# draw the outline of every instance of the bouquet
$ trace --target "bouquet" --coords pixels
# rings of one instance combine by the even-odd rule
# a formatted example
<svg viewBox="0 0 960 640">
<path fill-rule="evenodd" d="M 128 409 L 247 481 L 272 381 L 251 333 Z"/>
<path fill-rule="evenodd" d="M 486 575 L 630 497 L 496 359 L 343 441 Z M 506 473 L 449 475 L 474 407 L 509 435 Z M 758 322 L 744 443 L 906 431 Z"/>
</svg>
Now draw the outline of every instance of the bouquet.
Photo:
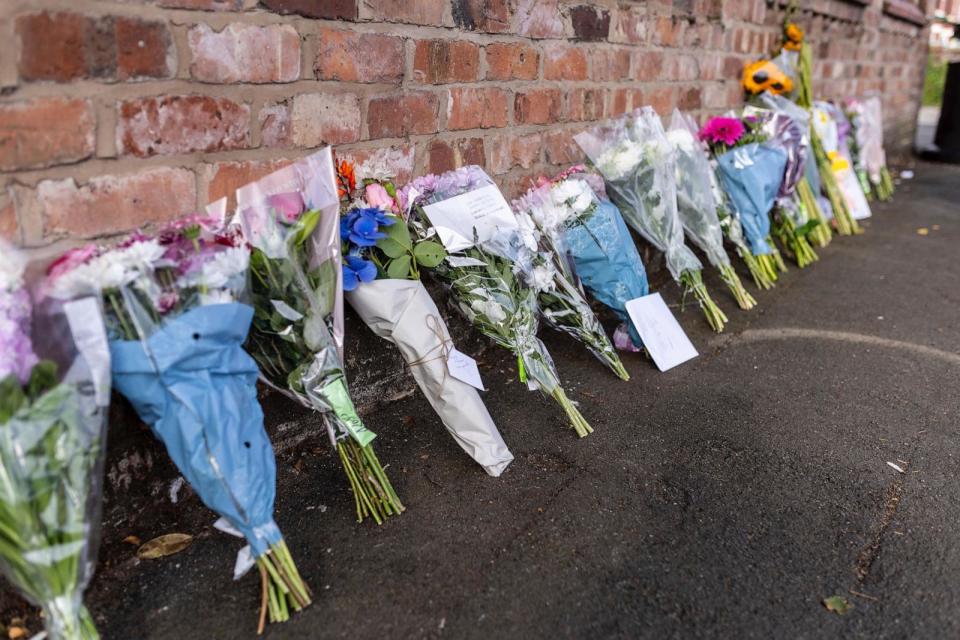
<svg viewBox="0 0 960 640">
<path fill-rule="evenodd" d="M 764 132 L 768 137 L 768 144 L 783 150 L 787 158 L 784 176 L 776 201 L 773 231 L 801 269 L 819 259 L 807 239 L 807 235 L 819 225 L 819 221 L 811 218 L 799 194 L 798 185 L 805 178 L 808 138 L 805 132 L 809 127 L 783 112 L 776 112 L 748 106 L 743 113 L 759 118 Z"/>
<path fill-rule="evenodd" d="M 44 301 L 34 314 L 23 278 L 24 263 L 15 249 L 0 242 L 0 433 L 0 468 L 4 472 L 0 490 L 0 567 L 11 584 L 30 601 L 42 608 L 46 629 L 52 640 L 92 640 L 100 638 L 82 598 L 96 566 L 107 411 L 110 393 L 110 360 L 98 300 L 87 296 L 62 302 Z M 34 344 L 31 336 L 45 337 Z"/>
<path fill-rule="evenodd" d="M 421 269 L 435 269 L 446 256 L 443 246 L 432 238 L 414 242 L 406 221 L 399 216 L 394 185 L 389 179 L 368 180 L 361 193 L 356 194 L 356 185 L 348 169 L 338 176 L 347 206 L 341 219 L 340 236 L 344 251 L 343 280 L 346 300 L 374 333 L 396 345 L 420 388 L 453 438 L 491 476 L 498 477 L 514 459 L 475 388 L 449 374 L 448 361 L 454 346 L 443 318 L 420 279 Z M 375 224 L 376 232 L 368 232 Z"/>
<path fill-rule="evenodd" d="M 378 523 L 404 509 L 370 443 L 376 436 L 363 425 L 350 398 L 341 355 L 343 332 L 339 200 L 331 148 L 326 148 L 237 191 L 238 215 L 246 238 L 252 246 L 250 269 L 254 319 L 248 346 L 267 383 L 307 407 L 319 411 L 354 493 L 358 521 L 369 515 Z M 378 233 L 376 223 L 364 225 L 359 233 L 370 235 Z"/>
<path fill-rule="evenodd" d="M 791 21 L 792 15 L 797 11 L 796 3 L 791 3 L 787 11 L 784 23 L 782 49 L 778 59 L 782 67 L 789 69 L 789 73 L 796 78 L 796 90 L 792 97 L 797 105 L 810 112 L 814 106 L 814 95 L 812 83 L 813 57 L 812 51 L 803 31 L 799 26 Z M 825 148 L 819 132 L 815 126 L 810 126 L 810 145 L 817 167 L 823 191 L 827 196 L 833 213 L 833 220 L 838 233 L 842 235 L 849 235 L 860 233 L 861 229 L 849 210 L 833 171 L 832 161 Z"/>
<path fill-rule="evenodd" d="M 262 631 L 268 611 L 272 622 L 287 621 L 290 609 L 299 610 L 310 604 L 311 594 L 301 577 L 273 517 L 276 472 L 274 454 L 263 424 L 263 414 L 256 395 L 257 363 L 242 349 L 255 310 L 242 302 L 246 292 L 249 251 L 236 233 L 220 231 L 220 220 L 190 216 L 168 226 L 155 238 L 136 233 L 114 248 L 93 247 L 67 256 L 50 271 L 48 295 L 62 300 L 97 291 L 104 301 L 114 384 L 163 443 L 177 467 L 205 503 L 246 537 L 261 575 L 263 598 L 258 630 Z"/>
<path fill-rule="evenodd" d="M 883 130 L 882 107 L 879 97 L 874 96 L 865 100 L 849 99 L 845 104 L 846 114 L 853 127 L 853 134 L 848 139 L 851 154 L 856 161 L 856 170 L 864 192 L 868 199 L 874 192 L 879 200 L 887 200 L 892 197 L 894 188 L 893 182 L 886 164 L 886 158 L 883 146 Z"/>
<path fill-rule="evenodd" d="M 770 229 L 769 214 L 773 207 L 783 179 L 787 156 L 782 149 L 765 144 L 767 138 L 762 129 L 762 124 L 757 117 L 738 118 L 714 117 L 701 130 L 699 136 L 708 146 L 716 160 L 718 176 L 733 208 L 738 212 L 750 250 L 762 266 L 767 277 L 774 282 L 777 277 L 777 269 L 783 269 L 778 253 L 769 237 Z"/>
<path fill-rule="evenodd" d="M 450 254 L 435 269 L 436 275 L 449 286 L 456 306 L 471 323 L 497 344 L 512 351 L 517 358 L 520 380 L 552 397 L 563 408 L 579 437 L 587 436 L 593 430 L 562 388 L 553 361 L 542 342 L 536 336 L 538 325 L 538 288 L 525 284 L 529 281 L 542 288 L 549 287 L 555 277 L 548 266 L 539 265 L 530 270 L 517 263 L 519 257 L 537 251 L 538 245 L 531 228 L 522 227 L 493 182 L 478 166 L 467 166 L 440 176 L 428 175 L 416 179 L 398 193 L 398 201 L 407 213 L 409 225 L 418 241 L 439 237 Z"/>
<path fill-rule="evenodd" d="M 870 217 L 872 213 L 852 164 L 846 142 L 850 127 L 841 111 L 831 104 L 824 102 L 816 102 L 813 111 L 813 128 L 817 133 L 829 160 L 832 175 L 839 187 L 845 209 L 850 215 L 855 224 L 857 220 Z"/>
<path fill-rule="evenodd" d="M 534 222 L 538 231 L 553 248 L 554 255 L 570 257 L 560 262 L 567 270 L 566 276 L 570 282 L 579 282 L 597 299 L 615 311 L 622 322 L 614 334 L 614 341 L 620 349 L 636 351 L 642 347 L 641 340 L 626 310 L 627 301 L 648 295 L 647 277 L 640 256 L 617 207 L 607 199 L 601 177 L 582 166 L 574 166 L 550 181 L 542 177 L 539 185 L 514 202 L 515 210 L 529 216 Z"/>
<path fill-rule="evenodd" d="M 705 252 L 709 261 L 719 272 L 741 309 L 749 309 L 756 305 L 755 299 L 747 292 L 733 268 L 723 245 L 723 234 L 717 212 L 711 184 L 712 169 L 707 156 L 699 141 L 695 138 L 696 126 L 692 118 L 684 115 L 678 110 L 674 110 L 667 135 L 676 155 L 676 175 L 678 212 L 686 234 Z"/>
<path fill-rule="evenodd" d="M 705 314 L 707 321 L 715 331 L 721 331 L 728 319 L 711 298 L 702 280 L 700 260 L 683 244 L 683 230 L 677 211 L 674 153 L 656 114 L 650 107 L 634 112 L 633 116 L 611 122 L 578 134 L 575 139 L 604 177 L 613 200 L 618 206 L 629 224 L 657 248 L 665 253 L 668 270 L 686 294 L 693 293 Z"/>
</svg>

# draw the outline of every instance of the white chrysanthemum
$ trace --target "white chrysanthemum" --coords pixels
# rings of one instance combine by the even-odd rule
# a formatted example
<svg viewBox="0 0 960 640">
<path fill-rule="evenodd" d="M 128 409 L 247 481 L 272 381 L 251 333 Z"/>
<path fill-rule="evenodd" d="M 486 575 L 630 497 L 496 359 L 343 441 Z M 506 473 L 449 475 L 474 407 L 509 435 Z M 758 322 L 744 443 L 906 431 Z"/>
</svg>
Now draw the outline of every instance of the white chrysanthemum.
<svg viewBox="0 0 960 640">
<path fill-rule="evenodd" d="M 491 300 L 478 300 L 471 302 L 471 307 L 477 314 L 486 316 L 489 321 L 495 324 L 503 322 L 506 318 L 506 314 L 500 304 Z"/>
<path fill-rule="evenodd" d="M 65 300 L 72 299 L 83 295 L 98 294 L 103 291 L 117 289 L 127 285 L 141 275 L 141 271 L 130 267 L 114 259 L 113 252 L 109 252 L 75 268 L 54 281 L 50 294 L 52 297 Z"/>
<path fill-rule="evenodd" d="M 163 257 L 165 250 L 155 238 L 134 243 L 126 247 L 109 252 L 112 261 L 127 269 L 137 270 L 141 272 L 148 272 L 153 269 L 155 264 Z"/>
<path fill-rule="evenodd" d="M 23 283 L 23 275 L 25 267 L 25 263 L 20 253 L 7 245 L 0 245 L 0 290 L 12 291 L 21 288 Z"/>
<path fill-rule="evenodd" d="M 615 180 L 623 177 L 635 167 L 641 160 L 643 152 L 643 147 L 631 141 L 623 141 L 622 143 L 607 150 L 598 158 L 596 163 L 598 168 L 608 179 Z"/>
<path fill-rule="evenodd" d="M 540 265 L 533 268 L 530 274 L 529 283 L 531 287 L 539 292 L 546 291 L 552 291 L 555 287 L 555 271 L 551 265 Z"/>
<path fill-rule="evenodd" d="M 685 129 L 672 129 L 666 133 L 667 138 L 674 148 L 680 151 L 686 155 L 692 155 L 695 149 L 695 141 L 691 133 Z"/>
<path fill-rule="evenodd" d="M 249 264 L 249 254 L 244 247 L 233 247 L 217 252 L 213 257 L 205 262 L 199 270 L 183 278 L 182 283 L 187 286 L 193 286 L 202 285 L 209 289 L 224 288 L 236 276 L 245 272 Z"/>
</svg>

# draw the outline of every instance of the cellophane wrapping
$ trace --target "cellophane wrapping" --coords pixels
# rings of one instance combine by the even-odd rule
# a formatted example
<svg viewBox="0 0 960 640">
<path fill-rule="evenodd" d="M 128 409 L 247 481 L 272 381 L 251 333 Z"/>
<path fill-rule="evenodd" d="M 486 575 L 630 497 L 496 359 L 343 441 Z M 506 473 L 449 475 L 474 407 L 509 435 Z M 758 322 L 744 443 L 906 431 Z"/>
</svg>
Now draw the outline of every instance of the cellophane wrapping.
<svg viewBox="0 0 960 640">
<path fill-rule="evenodd" d="M 738 213 L 743 231 L 753 255 L 770 255 L 773 251 L 767 241 L 770 231 L 770 213 L 779 192 L 786 164 L 786 154 L 780 149 L 759 143 L 751 143 L 728 151 L 716 157 L 719 178 L 731 204 Z"/>
</svg>

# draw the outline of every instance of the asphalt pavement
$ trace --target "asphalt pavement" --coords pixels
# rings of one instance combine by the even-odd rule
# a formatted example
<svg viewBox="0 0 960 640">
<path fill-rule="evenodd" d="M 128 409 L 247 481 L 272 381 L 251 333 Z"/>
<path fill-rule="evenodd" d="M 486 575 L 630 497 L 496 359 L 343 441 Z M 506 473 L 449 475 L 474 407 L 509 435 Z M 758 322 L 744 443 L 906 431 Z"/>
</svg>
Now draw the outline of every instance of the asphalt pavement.
<svg viewBox="0 0 960 640">
<path fill-rule="evenodd" d="M 755 292 L 759 307 L 739 312 L 714 275 L 706 281 L 731 319 L 726 333 L 712 335 L 698 311 L 689 307 L 677 315 L 702 355 L 664 374 L 638 354 L 624 358 L 633 380 L 622 383 L 567 337 L 542 331 L 570 395 L 596 430 L 578 441 L 553 403 L 517 383 L 514 358 L 493 347 L 477 351 L 488 390 L 484 399 L 517 459 L 500 479 L 489 478 L 454 445 L 420 394 L 399 393 L 364 416 L 378 436 L 377 450 L 408 510 L 382 525 L 354 522 L 351 497 L 311 415 L 274 396 L 265 408 L 286 434 L 307 433 L 279 455 L 278 521 L 316 598 L 311 608 L 263 634 L 268 639 L 347 638 L 948 638 L 960 636 L 960 486 L 956 479 L 960 408 L 960 168 L 921 163 L 889 203 L 877 204 L 862 236 L 835 238 L 816 264 L 802 271 L 793 267 L 772 292 Z M 189 495 L 177 503 L 119 517 L 116 505 L 108 505 L 101 561 L 87 600 L 105 639 L 253 638 L 259 602 L 259 578 L 230 579 L 239 542 L 210 528 L 214 517 Z M 197 535 L 185 552 L 155 561 L 138 561 L 125 535 L 146 539 L 175 530 Z M 853 606 L 843 616 L 824 607 L 823 600 L 838 595 Z M 678 289 L 660 278 L 665 298 L 677 303 Z"/>
</svg>

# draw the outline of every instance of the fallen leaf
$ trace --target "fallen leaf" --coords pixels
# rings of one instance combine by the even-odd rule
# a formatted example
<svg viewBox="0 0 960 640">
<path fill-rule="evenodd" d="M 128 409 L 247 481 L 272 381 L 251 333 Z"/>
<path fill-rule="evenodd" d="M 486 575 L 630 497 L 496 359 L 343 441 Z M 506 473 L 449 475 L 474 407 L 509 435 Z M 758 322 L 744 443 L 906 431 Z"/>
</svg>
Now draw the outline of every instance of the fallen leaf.
<svg viewBox="0 0 960 640">
<path fill-rule="evenodd" d="M 931 226 L 932 231 L 936 231 L 940 230 L 940 226 L 939 224 L 935 224 Z"/>
<path fill-rule="evenodd" d="M 123 542 L 126 543 L 137 546 L 141 545 L 141 539 L 134 535 L 130 535 L 123 539 Z"/>
<path fill-rule="evenodd" d="M 415 424 L 415 420 L 413 416 L 407 415 L 405 416 L 404 416 L 402 420 L 405 427 L 411 427 Z"/>
<path fill-rule="evenodd" d="M 846 614 L 852 607 L 844 596 L 833 596 L 824 599 L 823 604 L 829 612 L 830 611 L 842 615 Z"/>
<path fill-rule="evenodd" d="M 172 533 L 159 536 L 143 544 L 137 551 L 137 556 L 142 559 L 155 559 L 175 554 L 187 548 L 190 544 L 193 538 L 191 535 L 179 533 Z"/>
<path fill-rule="evenodd" d="M 17 640 L 23 638 L 27 636 L 26 630 L 20 627 L 10 627 L 7 633 L 9 640 Z"/>
<path fill-rule="evenodd" d="M 918 235 L 925 236 L 929 234 L 929 229 L 925 227 L 920 227 L 922 228 L 918 228 L 916 232 Z"/>
</svg>

